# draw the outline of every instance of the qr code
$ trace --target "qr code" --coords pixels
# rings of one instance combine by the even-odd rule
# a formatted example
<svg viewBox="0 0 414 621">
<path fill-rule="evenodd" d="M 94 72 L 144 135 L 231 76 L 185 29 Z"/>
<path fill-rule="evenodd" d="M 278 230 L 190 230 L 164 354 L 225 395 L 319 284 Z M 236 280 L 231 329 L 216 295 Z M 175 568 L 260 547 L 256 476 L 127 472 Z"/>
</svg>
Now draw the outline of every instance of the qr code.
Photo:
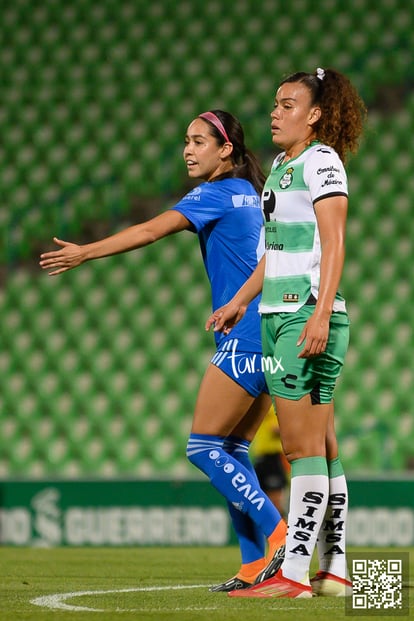
<svg viewBox="0 0 414 621">
<path fill-rule="evenodd" d="M 402 609 L 402 559 L 392 559 L 388 560 L 382 559 L 371 560 L 365 559 L 355 560 L 354 558 L 352 571 L 353 577 L 353 609 L 379 609 L 383 608 Z"/>
<path fill-rule="evenodd" d="M 403 615 L 407 614 L 407 603 L 404 592 L 404 586 L 407 580 L 406 572 L 409 564 L 403 553 L 393 554 L 382 553 L 377 556 L 369 554 L 351 554 L 353 591 L 347 609 L 355 614 Z"/>
</svg>

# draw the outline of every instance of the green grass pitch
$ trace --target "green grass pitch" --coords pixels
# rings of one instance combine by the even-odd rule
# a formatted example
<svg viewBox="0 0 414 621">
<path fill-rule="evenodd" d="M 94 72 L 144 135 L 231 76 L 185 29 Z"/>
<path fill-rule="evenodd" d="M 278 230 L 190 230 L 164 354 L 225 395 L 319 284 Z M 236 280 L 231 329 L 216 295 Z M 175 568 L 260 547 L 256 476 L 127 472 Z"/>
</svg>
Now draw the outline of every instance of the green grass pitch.
<svg viewBox="0 0 414 621">
<path fill-rule="evenodd" d="M 366 619 L 367 615 L 346 614 L 343 598 L 313 598 L 309 600 L 233 599 L 222 593 L 209 593 L 208 585 L 228 578 L 235 573 L 239 564 L 239 553 L 236 547 L 214 548 L 169 548 L 61 548 L 45 549 L 0 547 L 0 621 L 7 621 L 118 621 L 265 621 L 309 621 L 351 619 Z M 409 597 L 409 609 L 404 615 L 380 616 L 385 619 L 414 619 L 414 550 L 410 549 L 410 582 L 404 585 Z M 371 612 L 368 618 L 374 619 L 379 617 Z M 368 552 L 376 552 L 371 547 Z"/>
</svg>

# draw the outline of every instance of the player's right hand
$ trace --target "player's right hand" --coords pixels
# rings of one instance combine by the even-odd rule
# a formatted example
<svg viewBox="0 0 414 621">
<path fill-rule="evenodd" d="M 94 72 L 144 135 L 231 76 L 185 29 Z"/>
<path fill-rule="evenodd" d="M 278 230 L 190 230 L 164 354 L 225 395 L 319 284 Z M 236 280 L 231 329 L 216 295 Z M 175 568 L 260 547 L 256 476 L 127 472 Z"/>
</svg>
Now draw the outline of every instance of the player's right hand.
<svg viewBox="0 0 414 621">
<path fill-rule="evenodd" d="M 41 254 L 39 263 L 42 269 L 49 270 L 48 274 L 52 276 L 57 275 L 81 265 L 85 260 L 82 251 L 82 247 L 76 244 L 64 241 L 54 237 L 53 240 L 57 245 L 61 247 L 59 250 L 49 252 Z"/>
</svg>

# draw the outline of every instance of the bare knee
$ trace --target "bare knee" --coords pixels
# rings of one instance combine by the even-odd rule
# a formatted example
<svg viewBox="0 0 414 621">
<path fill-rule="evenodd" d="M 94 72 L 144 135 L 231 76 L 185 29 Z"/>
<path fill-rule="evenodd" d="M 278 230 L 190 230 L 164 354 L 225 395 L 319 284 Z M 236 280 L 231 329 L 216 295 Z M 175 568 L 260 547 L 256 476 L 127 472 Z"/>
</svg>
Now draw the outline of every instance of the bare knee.
<svg viewBox="0 0 414 621">
<path fill-rule="evenodd" d="M 297 401 L 276 398 L 276 408 L 279 421 L 281 439 L 284 452 L 289 462 L 299 459 L 318 456 L 327 457 L 327 434 L 329 426 L 330 405 L 322 404 L 312 405 L 309 394 Z"/>
<path fill-rule="evenodd" d="M 285 456 L 289 463 L 295 460 L 310 457 L 326 457 L 326 451 L 324 442 L 319 443 L 315 442 L 293 448 L 285 451 Z"/>
</svg>

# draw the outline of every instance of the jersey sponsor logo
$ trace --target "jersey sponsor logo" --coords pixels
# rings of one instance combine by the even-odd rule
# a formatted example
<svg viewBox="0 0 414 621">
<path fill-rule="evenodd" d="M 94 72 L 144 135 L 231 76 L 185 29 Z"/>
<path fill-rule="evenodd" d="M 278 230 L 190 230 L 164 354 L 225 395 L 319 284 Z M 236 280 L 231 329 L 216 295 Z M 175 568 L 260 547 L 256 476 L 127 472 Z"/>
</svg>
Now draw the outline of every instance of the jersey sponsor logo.
<svg viewBox="0 0 414 621">
<path fill-rule="evenodd" d="M 343 184 L 342 180 L 333 178 L 326 178 L 321 185 L 321 188 L 332 185 L 337 185 L 342 186 Z"/>
<path fill-rule="evenodd" d="M 331 173 L 333 172 L 340 173 L 340 169 L 332 165 L 327 167 L 321 168 L 318 169 L 317 172 L 318 175 L 326 173 Z"/>
<path fill-rule="evenodd" d="M 202 191 L 200 187 L 196 187 L 193 189 L 184 196 L 182 200 L 200 201 L 200 196 Z"/>
<path fill-rule="evenodd" d="M 294 169 L 293 167 L 289 167 L 286 171 L 282 177 L 279 182 L 279 186 L 281 189 L 285 189 L 289 187 L 292 184 L 293 180 L 293 175 Z"/>
<path fill-rule="evenodd" d="M 266 248 L 266 250 L 273 250 L 282 251 L 284 248 L 284 244 L 280 243 L 270 242 L 266 242 L 265 246 Z"/>
<path fill-rule="evenodd" d="M 327 186 L 334 185 L 343 185 L 343 180 L 337 177 L 337 174 L 340 174 L 340 170 L 333 165 L 324 168 L 320 168 L 316 171 L 318 175 L 327 175 L 321 185 L 322 188 Z"/>
<path fill-rule="evenodd" d="M 249 207 L 260 208 L 260 200 L 258 195 L 249 195 L 241 194 L 239 195 L 233 195 L 232 200 L 233 206 L 236 208 L 245 207 Z"/>
</svg>

